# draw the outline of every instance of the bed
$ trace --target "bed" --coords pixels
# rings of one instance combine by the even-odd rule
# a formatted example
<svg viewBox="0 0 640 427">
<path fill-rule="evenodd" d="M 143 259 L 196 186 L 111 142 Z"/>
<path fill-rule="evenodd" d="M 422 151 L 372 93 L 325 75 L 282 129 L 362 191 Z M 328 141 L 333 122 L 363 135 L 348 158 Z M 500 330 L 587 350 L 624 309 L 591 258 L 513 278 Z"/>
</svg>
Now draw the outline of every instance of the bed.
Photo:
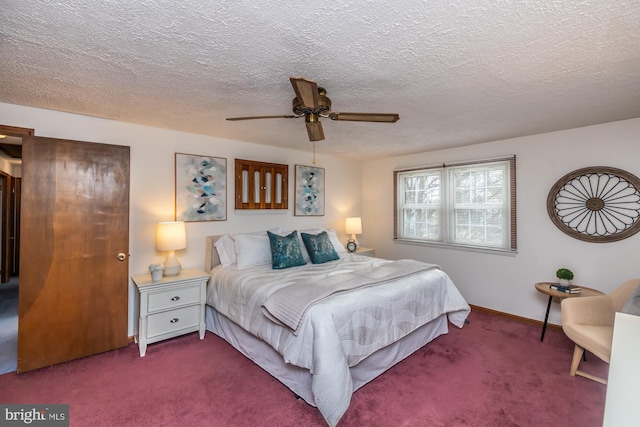
<svg viewBox="0 0 640 427">
<path fill-rule="evenodd" d="M 262 262 L 247 265 L 241 262 L 240 253 L 236 264 L 227 259 L 230 246 L 236 244 L 239 252 L 245 235 L 207 237 L 205 267 L 211 274 L 207 290 L 206 327 L 272 375 L 309 404 L 317 407 L 330 426 L 335 426 L 347 409 L 353 392 L 440 335 L 448 333 L 448 323 L 462 327 L 470 311 L 469 306 L 451 280 L 438 266 L 410 260 L 392 261 L 346 253 L 333 232 L 332 238 L 339 259 L 316 264 L 310 262 L 306 252 L 305 262 L 290 268 L 273 269 L 264 248 L 264 233 L 252 233 L 249 240 L 252 245 L 259 241 L 262 253 Z M 312 299 L 302 300 L 309 291 L 313 294 Z M 221 242 L 226 238 L 227 256 Z M 260 257 L 252 253 L 253 261 Z M 312 230 L 317 233 L 331 230 Z"/>
</svg>

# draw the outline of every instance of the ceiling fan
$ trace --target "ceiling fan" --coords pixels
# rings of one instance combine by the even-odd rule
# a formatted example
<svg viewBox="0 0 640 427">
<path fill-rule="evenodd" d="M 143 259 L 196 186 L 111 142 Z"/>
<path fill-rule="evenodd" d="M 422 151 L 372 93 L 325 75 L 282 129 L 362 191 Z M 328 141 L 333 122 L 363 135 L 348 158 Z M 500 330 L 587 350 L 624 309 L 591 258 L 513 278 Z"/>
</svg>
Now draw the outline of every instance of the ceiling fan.
<svg viewBox="0 0 640 427">
<path fill-rule="evenodd" d="M 394 123 L 399 120 L 399 114 L 371 113 L 341 113 L 331 111 L 331 101 L 326 95 L 326 90 L 318 86 L 316 82 L 303 78 L 299 78 L 291 77 L 290 80 L 296 95 L 292 102 L 294 115 L 253 116 L 245 117 L 234 117 L 225 119 L 232 121 L 260 119 L 283 118 L 299 118 L 304 117 L 305 119 L 309 140 L 313 142 L 325 139 L 320 118 L 327 118 L 337 121 L 349 121 Z"/>
</svg>

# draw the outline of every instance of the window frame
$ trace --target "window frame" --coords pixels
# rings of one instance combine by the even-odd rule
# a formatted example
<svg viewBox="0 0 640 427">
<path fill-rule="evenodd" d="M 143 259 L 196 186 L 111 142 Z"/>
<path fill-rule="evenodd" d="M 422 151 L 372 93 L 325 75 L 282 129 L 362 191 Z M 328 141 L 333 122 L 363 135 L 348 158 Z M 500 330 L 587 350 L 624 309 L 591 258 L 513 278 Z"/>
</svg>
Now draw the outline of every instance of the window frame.
<svg viewBox="0 0 640 427">
<path fill-rule="evenodd" d="M 516 155 L 504 157 L 471 161 L 441 164 L 429 166 L 395 170 L 393 174 L 394 178 L 394 227 L 393 238 L 395 242 L 461 249 L 474 250 L 491 253 L 512 254 L 517 253 L 517 222 L 516 199 Z M 456 169 L 465 168 L 484 168 L 490 164 L 503 164 L 507 174 L 501 184 L 506 187 L 507 200 L 502 204 L 508 215 L 503 219 L 502 230 L 506 227 L 504 245 L 497 246 L 486 244 L 467 243 L 456 241 L 452 235 L 455 222 L 455 193 L 453 173 Z M 430 173 L 435 172 L 440 173 L 439 196 L 439 238 L 435 239 L 408 237 L 402 236 L 403 218 L 403 210 L 408 205 L 400 198 L 405 196 L 404 184 L 400 180 L 411 174 Z M 481 209 L 490 210 L 489 205 Z"/>
</svg>

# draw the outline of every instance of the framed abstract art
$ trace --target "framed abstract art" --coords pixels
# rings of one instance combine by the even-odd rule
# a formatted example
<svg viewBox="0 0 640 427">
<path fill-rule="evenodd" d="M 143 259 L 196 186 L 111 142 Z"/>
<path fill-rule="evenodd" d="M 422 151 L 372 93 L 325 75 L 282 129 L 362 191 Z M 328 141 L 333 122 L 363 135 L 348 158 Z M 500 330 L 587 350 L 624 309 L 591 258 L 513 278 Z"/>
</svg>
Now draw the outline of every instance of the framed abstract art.
<svg viewBox="0 0 640 427">
<path fill-rule="evenodd" d="M 223 221 L 227 219 L 227 162 L 226 158 L 178 153 L 175 153 L 175 199 L 176 207 L 175 216 L 177 221 L 193 222 L 198 221 Z"/>
<path fill-rule="evenodd" d="M 325 172 L 324 168 L 299 165 L 295 165 L 295 185 L 294 216 L 323 216 L 325 213 Z"/>
</svg>

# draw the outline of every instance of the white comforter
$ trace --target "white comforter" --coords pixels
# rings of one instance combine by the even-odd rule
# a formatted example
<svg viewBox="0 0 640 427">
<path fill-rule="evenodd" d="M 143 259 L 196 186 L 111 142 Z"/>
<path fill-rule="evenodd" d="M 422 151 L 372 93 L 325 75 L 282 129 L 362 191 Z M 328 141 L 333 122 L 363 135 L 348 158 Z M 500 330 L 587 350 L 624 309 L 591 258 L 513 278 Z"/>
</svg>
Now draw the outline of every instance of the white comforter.
<svg viewBox="0 0 640 427">
<path fill-rule="evenodd" d="M 206 301 L 218 311 L 270 345 L 283 356 L 285 362 L 311 370 L 312 388 L 315 404 L 331 426 L 335 426 L 349 406 L 352 390 L 352 383 L 349 368 L 379 349 L 401 338 L 423 325 L 445 313 L 454 325 L 461 327 L 471 309 L 448 276 L 438 268 L 432 268 L 375 286 L 356 289 L 331 296 L 312 305 L 303 317 L 296 337 L 291 329 L 271 321 L 263 314 L 262 305 L 270 295 L 280 289 L 293 284 L 304 286 L 323 277 L 369 270 L 391 261 L 355 255 L 349 255 L 339 260 L 317 265 L 310 264 L 283 270 L 272 270 L 268 264 L 239 270 L 235 267 L 214 267 Z"/>
</svg>

